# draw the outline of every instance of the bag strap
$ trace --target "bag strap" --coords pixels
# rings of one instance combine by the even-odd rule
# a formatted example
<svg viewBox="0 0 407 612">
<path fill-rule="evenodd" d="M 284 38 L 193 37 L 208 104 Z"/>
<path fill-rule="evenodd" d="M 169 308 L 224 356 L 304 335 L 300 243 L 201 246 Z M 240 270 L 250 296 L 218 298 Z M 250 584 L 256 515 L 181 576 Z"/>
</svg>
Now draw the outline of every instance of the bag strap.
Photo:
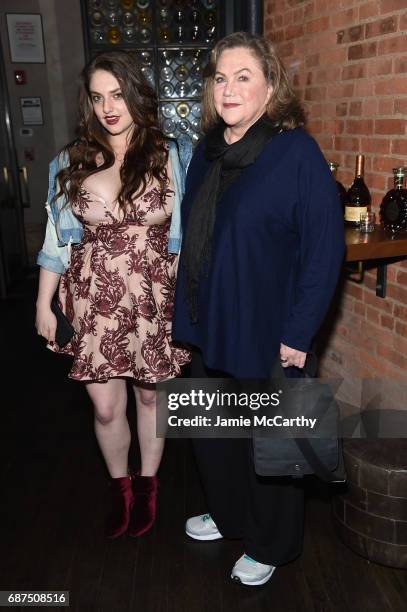
<svg viewBox="0 0 407 612">
<path fill-rule="evenodd" d="M 329 483 L 342 482 L 346 480 L 344 476 L 344 466 L 342 453 L 339 448 L 339 465 L 335 471 L 330 471 L 323 462 L 322 463 L 311 444 L 308 438 L 293 438 L 300 451 L 317 476 L 322 480 Z M 339 439 L 338 444 L 339 446 Z"/>
<path fill-rule="evenodd" d="M 319 458 L 308 438 L 293 438 L 292 438 L 302 454 L 315 473 L 322 481 L 330 483 L 345 482 L 345 472 L 343 460 L 343 455 L 340 449 L 338 454 L 339 458 L 339 463 L 336 471 L 330 471 L 326 466 Z M 302 377 L 311 378 L 315 378 L 318 367 L 318 360 L 314 351 L 307 354 L 306 361 L 302 373 Z M 285 378 L 285 372 L 278 358 L 272 368 L 272 375 L 280 377 L 282 373 Z M 338 443 L 339 446 L 339 438 Z"/>
</svg>

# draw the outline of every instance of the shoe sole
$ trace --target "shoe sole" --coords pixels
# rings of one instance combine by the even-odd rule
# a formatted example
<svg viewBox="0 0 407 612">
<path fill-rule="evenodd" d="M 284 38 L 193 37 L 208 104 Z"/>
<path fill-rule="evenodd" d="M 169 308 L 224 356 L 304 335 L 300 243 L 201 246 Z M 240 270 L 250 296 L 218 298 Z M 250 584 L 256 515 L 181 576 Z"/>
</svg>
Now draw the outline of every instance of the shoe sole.
<svg viewBox="0 0 407 612">
<path fill-rule="evenodd" d="M 189 537 L 195 540 L 202 541 L 212 541 L 220 539 L 223 539 L 223 537 L 219 532 L 215 534 L 202 536 L 198 535 L 194 535 L 186 529 L 185 532 Z"/>
<path fill-rule="evenodd" d="M 247 586 L 259 586 L 263 585 L 269 581 L 275 569 L 274 567 L 270 572 L 269 574 L 268 574 L 263 578 L 261 580 L 255 581 L 246 582 L 239 577 L 239 576 L 231 574 L 231 579 L 236 583 Z"/>
</svg>

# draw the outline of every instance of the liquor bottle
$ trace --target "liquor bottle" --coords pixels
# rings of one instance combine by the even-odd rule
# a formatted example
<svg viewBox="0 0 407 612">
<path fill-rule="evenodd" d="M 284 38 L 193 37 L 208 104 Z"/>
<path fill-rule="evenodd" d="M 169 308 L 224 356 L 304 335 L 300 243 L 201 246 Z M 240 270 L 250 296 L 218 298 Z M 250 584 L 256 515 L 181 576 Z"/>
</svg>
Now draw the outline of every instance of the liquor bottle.
<svg viewBox="0 0 407 612">
<path fill-rule="evenodd" d="M 91 20 L 92 26 L 97 27 L 95 28 L 103 26 L 104 18 L 103 14 L 99 11 L 95 11 L 91 16 Z"/>
<path fill-rule="evenodd" d="M 123 34 L 125 41 L 129 42 L 133 42 L 135 40 L 136 36 L 136 30 L 132 27 L 125 27 L 123 30 Z"/>
<path fill-rule="evenodd" d="M 183 23 L 183 22 L 185 18 L 185 14 L 183 10 L 176 10 L 174 16 L 175 21 L 180 24 Z"/>
<path fill-rule="evenodd" d="M 216 21 L 216 13 L 213 11 L 207 11 L 205 15 L 205 21 L 207 24 L 207 25 L 211 26 L 215 25 Z"/>
<path fill-rule="evenodd" d="M 360 223 L 360 214 L 364 212 L 370 211 L 371 201 L 371 195 L 364 181 L 364 156 L 359 154 L 356 158 L 356 164 L 355 177 L 353 182 L 347 193 L 347 202 L 345 208 L 345 221 L 347 225 L 354 227 L 358 227 Z"/>
<path fill-rule="evenodd" d="M 113 27 L 111 28 L 110 28 L 107 34 L 109 42 L 112 44 L 117 44 L 119 43 L 121 39 L 121 35 L 120 31 L 117 27 Z"/>
<path fill-rule="evenodd" d="M 147 27 L 150 22 L 150 16 L 148 12 L 144 10 L 140 10 L 138 15 L 138 19 L 139 23 L 142 27 Z"/>
<path fill-rule="evenodd" d="M 184 41 L 186 32 L 184 28 L 182 26 L 178 26 L 176 29 L 176 34 L 178 43 L 182 44 Z"/>
<path fill-rule="evenodd" d="M 193 24 L 197 24 L 199 22 L 200 18 L 200 14 L 198 10 L 192 10 L 190 14 L 190 19 Z"/>
<path fill-rule="evenodd" d="M 342 183 L 338 181 L 336 176 L 339 165 L 340 164 L 338 164 L 334 162 L 328 162 L 329 166 L 329 167 L 336 182 L 338 194 L 341 204 L 343 212 L 344 215 L 345 211 L 345 207 L 348 200 L 346 190 Z"/>
<path fill-rule="evenodd" d="M 394 234 L 401 232 L 407 231 L 407 190 L 405 186 L 405 180 L 407 172 L 407 167 L 399 167 L 393 169 L 394 179 L 394 188 L 387 192 L 382 201 L 380 208 L 380 219 L 381 223 L 386 230 Z"/>
<path fill-rule="evenodd" d="M 191 40 L 194 42 L 198 42 L 200 39 L 200 30 L 199 25 L 195 24 L 192 28 L 191 33 Z"/>
<path fill-rule="evenodd" d="M 170 13 L 168 9 L 166 8 L 161 8 L 159 12 L 160 17 L 160 21 L 163 27 L 164 26 L 168 26 L 170 19 Z"/>
<path fill-rule="evenodd" d="M 132 27 L 134 26 L 135 18 L 134 14 L 130 12 L 127 12 L 123 14 L 122 18 L 123 24 L 127 27 Z"/>
<path fill-rule="evenodd" d="M 159 31 L 159 38 L 161 43 L 169 43 L 171 40 L 171 33 L 168 27 L 161 27 Z"/>
<path fill-rule="evenodd" d="M 189 75 L 188 68 L 183 64 L 176 68 L 175 73 L 176 78 L 180 81 L 185 81 L 187 80 Z"/>
</svg>

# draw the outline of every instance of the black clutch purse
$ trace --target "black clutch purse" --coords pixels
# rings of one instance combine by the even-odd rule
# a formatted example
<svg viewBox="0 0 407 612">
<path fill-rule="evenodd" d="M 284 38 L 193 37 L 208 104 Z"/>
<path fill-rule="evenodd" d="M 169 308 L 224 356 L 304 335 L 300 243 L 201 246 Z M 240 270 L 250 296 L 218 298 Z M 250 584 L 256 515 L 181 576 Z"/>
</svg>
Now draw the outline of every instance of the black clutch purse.
<svg viewBox="0 0 407 612">
<path fill-rule="evenodd" d="M 73 327 L 64 314 L 59 306 L 56 298 L 53 298 L 51 304 L 51 309 L 56 317 L 57 322 L 57 326 L 55 336 L 55 341 L 61 348 L 65 346 L 71 339 L 75 333 L 75 331 Z"/>
</svg>

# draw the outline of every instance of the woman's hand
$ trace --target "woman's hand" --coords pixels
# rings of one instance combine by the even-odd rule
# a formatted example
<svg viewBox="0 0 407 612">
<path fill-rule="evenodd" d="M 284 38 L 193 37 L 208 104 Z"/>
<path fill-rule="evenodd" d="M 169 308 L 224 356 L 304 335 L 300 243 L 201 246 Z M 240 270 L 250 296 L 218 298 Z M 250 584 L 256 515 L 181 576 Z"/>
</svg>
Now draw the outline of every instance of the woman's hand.
<svg viewBox="0 0 407 612">
<path fill-rule="evenodd" d="M 37 305 L 37 309 L 36 320 L 35 324 L 37 331 L 37 333 L 45 338 L 50 342 L 55 342 L 55 335 L 57 324 L 57 320 L 50 307 L 46 305 Z"/>
<path fill-rule="evenodd" d="M 289 347 L 281 343 L 280 346 L 280 358 L 282 367 L 285 368 L 291 366 L 295 366 L 302 369 L 304 367 L 307 353 Z"/>
<path fill-rule="evenodd" d="M 50 342 L 55 342 L 55 335 L 57 324 L 56 318 L 51 309 L 51 300 L 58 286 L 61 275 L 41 267 L 40 271 L 38 295 L 36 303 L 37 312 L 35 325 L 37 330 L 37 333 L 45 338 Z"/>
</svg>

